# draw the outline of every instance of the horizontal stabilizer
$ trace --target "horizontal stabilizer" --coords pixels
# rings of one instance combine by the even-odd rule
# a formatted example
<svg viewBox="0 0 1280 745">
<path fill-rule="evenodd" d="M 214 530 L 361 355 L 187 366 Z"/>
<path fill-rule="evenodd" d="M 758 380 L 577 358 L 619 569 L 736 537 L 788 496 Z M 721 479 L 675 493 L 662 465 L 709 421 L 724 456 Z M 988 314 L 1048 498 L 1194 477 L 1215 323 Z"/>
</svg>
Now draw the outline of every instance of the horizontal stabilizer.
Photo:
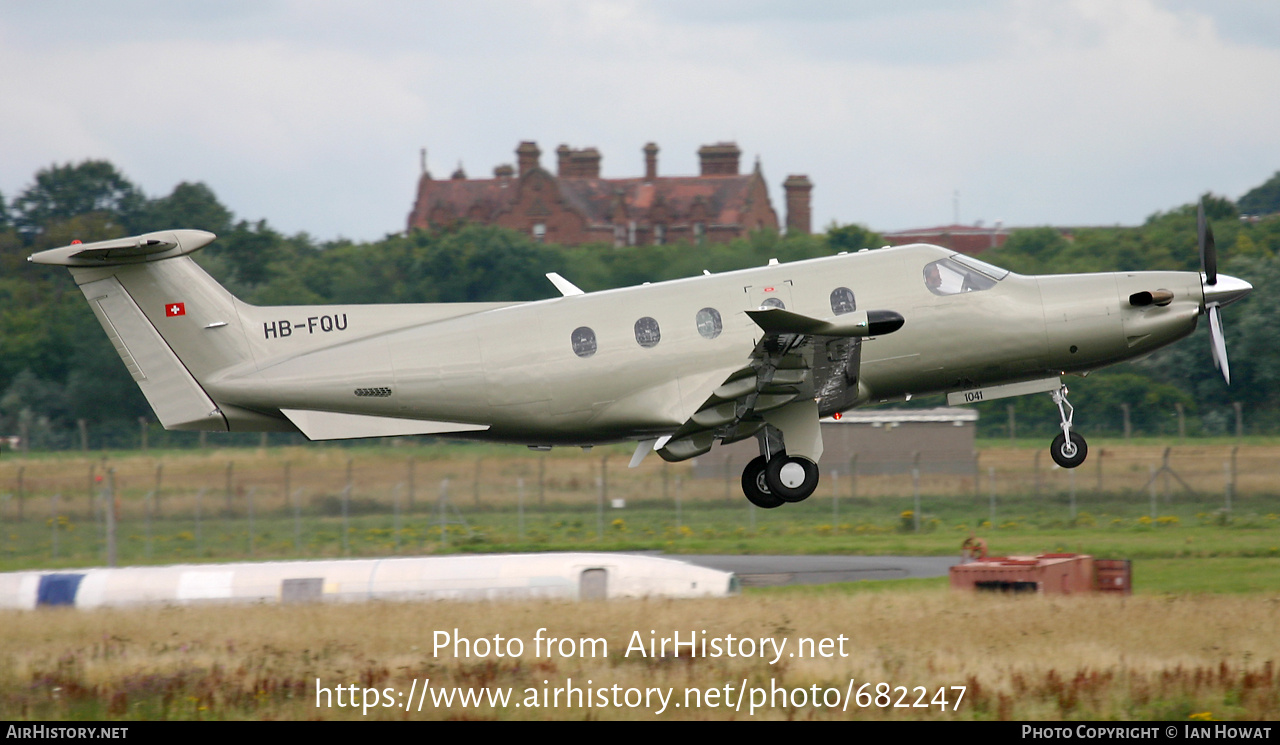
<svg viewBox="0 0 1280 745">
<path fill-rule="evenodd" d="M 489 425 L 480 425 L 435 421 L 293 409 L 281 409 L 282 413 L 311 440 L 329 440 L 397 436 L 440 434 L 489 430 Z"/>
<path fill-rule="evenodd" d="M 38 252 L 27 259 L 34 263 L 67 266 L 108 266 L 158 261 L 191 253 L 207 245 L 217 237 L 212 233 L 199 230 L 175 230 L 149 233 L 143 235 L 84 244 L 79 243 Z"/>
<path fill-rule="evenodd" d="M 895 311 L 873 310 L 845 314 L 829 320 L 818 319 L 778 308 L 765 308 L 745 312 L 765 333 L 778 334 L 800 334 L 836 337 L 863 337 L 881 335 L 895 331 L 905 323 L 903 317 Z"/>
</svg>

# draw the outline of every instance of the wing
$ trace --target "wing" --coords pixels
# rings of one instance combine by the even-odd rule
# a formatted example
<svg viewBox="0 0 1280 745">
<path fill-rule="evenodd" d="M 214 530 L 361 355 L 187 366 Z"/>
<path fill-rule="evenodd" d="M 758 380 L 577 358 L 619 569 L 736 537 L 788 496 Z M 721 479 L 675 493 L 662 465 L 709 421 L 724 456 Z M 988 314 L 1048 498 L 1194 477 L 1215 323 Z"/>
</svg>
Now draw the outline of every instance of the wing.
<svg viewBox="0 0 1280 745">
<path fill-rule="evenodd" d="M 754 348 L 747 363 L 724 380 L 693 416 L 656 450 L 665 461 L 681 461 L 707 452 L 716 440 L 728 444 L 754 435 L 766 425 L 766 415 L 796 401 L 816 401 L 819 418 L 850 408 L 857 402 L 860 357 L 863 338 L 890 333 L 904 325 L 903 317 L 896 312 L 880 310 L 852 313 L 825 320 L 774 308 L 746 312 L 765 333 Z"/>
</svg>

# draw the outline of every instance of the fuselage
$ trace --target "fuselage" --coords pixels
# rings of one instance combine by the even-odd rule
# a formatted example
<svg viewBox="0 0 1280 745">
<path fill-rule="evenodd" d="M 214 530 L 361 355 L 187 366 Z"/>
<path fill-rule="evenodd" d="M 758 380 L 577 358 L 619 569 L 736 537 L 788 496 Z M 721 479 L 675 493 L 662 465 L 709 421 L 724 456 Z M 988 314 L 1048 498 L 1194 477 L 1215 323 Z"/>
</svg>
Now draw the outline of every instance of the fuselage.
<svg viewBox="0 0 1280 745">
<path fill-rule="evenodd" d="M 744 312 L 780 303 L 789 311 L 824 320 L 851 308 L 894 310 L 906 319 L 899 331 L 863 340 L 857 404 L 1091 370 L 1148 353 L 1191 333 L 1204 304 L 1200 274 L 1189 272 L 1137 272 L 1023 277 L 977 263 L 957 263 L 951 250 L 915 244 L 506 306 L 463 306 L 452 316 L 446 306 L 324 306 L 266 309 L 242 306 L 240 316 L 252 361 L 212 376 L 204 385 L 216 402 L 264 412 L 293 408 L 487 425 L 489 429 L 473 436 L 531 444 L 585 444 L 668 435 L 682 425 L 726 379 L 744 367 L 763 332 Z M 1136 306 L 1129 299 L 1135 292 L 1172 291 L 1168 304 Z"/>
</svg>

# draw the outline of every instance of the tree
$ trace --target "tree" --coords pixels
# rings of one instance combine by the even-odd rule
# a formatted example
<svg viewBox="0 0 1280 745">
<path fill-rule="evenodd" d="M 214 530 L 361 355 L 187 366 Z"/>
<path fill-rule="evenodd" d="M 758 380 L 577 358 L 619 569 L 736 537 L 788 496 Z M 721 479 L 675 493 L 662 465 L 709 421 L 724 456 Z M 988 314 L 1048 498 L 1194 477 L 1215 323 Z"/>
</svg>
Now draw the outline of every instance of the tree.
<svg viewBox="0 0 1280 745">
<path fill-rule="evenodd" d="M 195 229 L 208 231 L 222 236 L 231 231 L 233 217 L 231 212 L 221 204 L 211 189 L 203 183 L 182 182 L 175 187 L 170 195 L 148 201 L 129 227 L 129 233 L 142 233 L 161 230 L 180 229 Z"/>
<path fill-rule="evenodd" d="M 0 193 L 0 229 L 6 228 L 9 224 L 10 219 L 4 198 L 2 193 Z"/>
<path fill-rule="evenodd" d="M 847 251 L 852 252 L 867 248 L 877 248 L 880 244 L 880 235 L 861 225 L 853 224 L 839 225 L 833 221 L 826 230 L 826 239 L 829 250 L 833 252 Z"/>
<path fill-rule="evenodd" d="M 1237 204 L 1241 213 L 1253 215 L 1262 215 L 1280 212 L 1280 171 L 1277 171 L 1269 180 L 1251 190 L 1241 197 Z"/>
<path fill-rule="evenodd" d="M 76 165 L 52 166 L 37 173 L 35 183 L 18 196 L 13 205 L 14 223 L 21 233 L 29 240 L 41 234 L 51 223 L 93 213 L 103 213 L 119 225 L 128 225 L 144 206 L 145 198 L 139 189 L 118 172 L 110 162 L 89 160 Z"/>
</svg>

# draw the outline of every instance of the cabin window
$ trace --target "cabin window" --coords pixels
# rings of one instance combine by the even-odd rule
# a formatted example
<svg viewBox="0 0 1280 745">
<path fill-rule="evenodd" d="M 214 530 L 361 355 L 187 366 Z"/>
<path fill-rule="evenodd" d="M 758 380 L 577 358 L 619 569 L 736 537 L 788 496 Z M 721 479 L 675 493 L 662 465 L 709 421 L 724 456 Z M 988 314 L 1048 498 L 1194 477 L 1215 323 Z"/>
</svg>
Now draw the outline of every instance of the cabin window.
<svg viewBox="0 0 1280 745">
<path fill-rule="evenodd" d="M 713 339 L 717 337 L 721 334 L 723 327 L 721 315 L 716 309 L 708 307 L 700 310 L 696 315 L 696 322 L 697 328 L 701 336 L 708 339 Z"/>
<path fill-rule="evenodd" d="M 770 297 L 763 300 L 760 305 L 760 309 L 770 308 L 785 309 L 785 303 L 780 299 L 776 297 Z"/>
<path fill-rule="evenodd" d="M 597 350 L 597 345 L 596 336 L 593 330 L 588 327 L 579 327 L 572 332 L 571 337 L 571 345 L 575 354 L 580 357 L 584 358 L 592 356 Z"/>
<path fill-rule="evenodd" d="M 650 317 L 643 317 L 636 321 L 634 328 L 635 337 L 638 344 L 644 348 L 651 348 L 655 346 L 659 343 L 661 337 L 659 325 L 657 321 Z"/>
<path fill-rule="evenodd" d="M 856 311 L 856 304 L 854 294 L 849 288 L 843 287 L 839 287 L 832 291 L 830 298 L 830 304 L 833 314 L 838 315 L 842 315 Z"/>
<path fill-rule="evenodd" d="M 975 267 L 951 258 L 930 262 L 924 267 L 923 274 L 926 286 L 933 294 L 943 296 L 987 290 L 994 286 L 998 280 Z"/>
</svg>

